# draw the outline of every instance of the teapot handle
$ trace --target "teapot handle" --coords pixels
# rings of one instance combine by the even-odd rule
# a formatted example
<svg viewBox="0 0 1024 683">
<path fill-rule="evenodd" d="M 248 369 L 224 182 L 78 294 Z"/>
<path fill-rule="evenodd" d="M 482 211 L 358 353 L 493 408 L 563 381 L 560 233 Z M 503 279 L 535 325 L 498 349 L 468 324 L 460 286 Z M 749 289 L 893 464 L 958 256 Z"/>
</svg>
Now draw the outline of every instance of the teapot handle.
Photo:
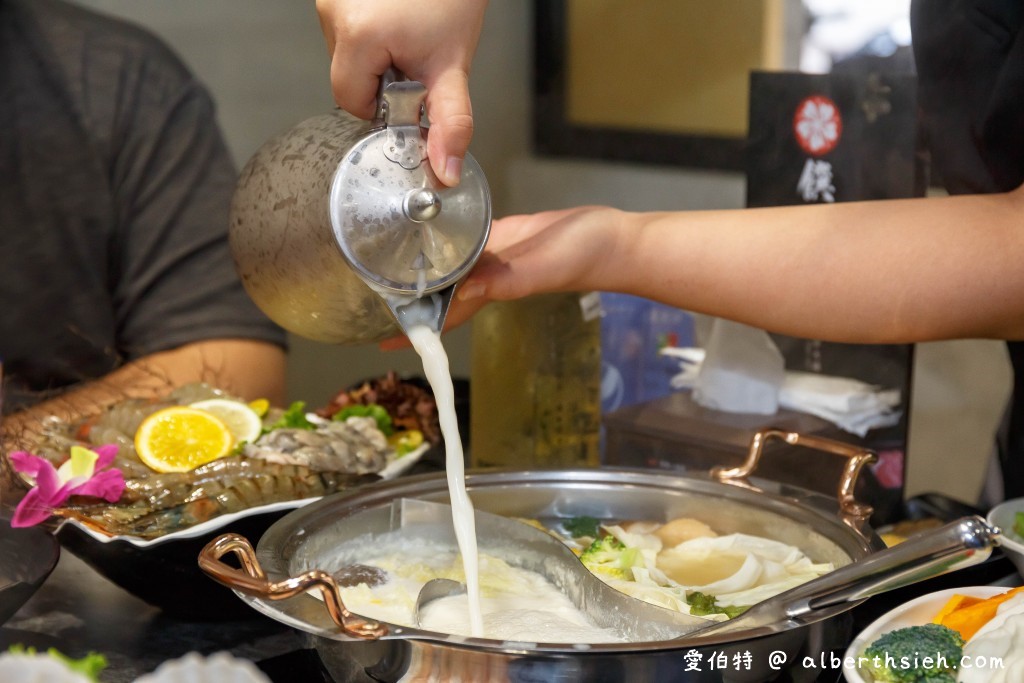
<svg viewBox="0 0 1024 683">
<path fill-rule="evenodd" d="M 403 72 L 391 65 L 381 76 L 376 98 L 377 103 L 373 123 L 375 127 L 382 127 L 386 125 L 385 117 L 386 111 L 384 96 L 385 89 L 393 83 L 407 80 Z"/>
</svg>

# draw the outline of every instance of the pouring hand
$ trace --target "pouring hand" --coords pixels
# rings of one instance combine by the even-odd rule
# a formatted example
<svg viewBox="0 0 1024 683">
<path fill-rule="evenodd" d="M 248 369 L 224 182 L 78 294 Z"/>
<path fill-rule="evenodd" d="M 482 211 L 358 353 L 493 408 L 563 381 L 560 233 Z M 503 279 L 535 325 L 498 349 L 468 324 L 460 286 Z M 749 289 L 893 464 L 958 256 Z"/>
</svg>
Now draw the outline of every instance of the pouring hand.
<svg viewBox="0 0 1024 683">
<path fill-rule="evenodd" d="M 631 214 L 605 207 L 583 207 L 571 209 L 508 217 L 494 221 L 485 251 L 456 295 L 456 300 L 449 314 L 449 319 L 465 320 L 465 311 L 476 312 L 487 300 L 512 300 L 539 293 L 606 289 L 619 279 L 614 271 L 615 255 L 629 239 Z"/>
<path fill-rule="evenodd" d="M 463 323 L 490 301 L 509 300 L 547 292 L 606 289 L 619 278 L 614 269 L 615 258 L 607 258 L 622 248 L 618 243 L 629 243 L 631 214 L 604 207 L 584 207 L 529 215 L 512 216 L 494 221 L 486 247 L 475 267 L 457 291 L 447 315 L 444 329 L 449 330 Z M 395 350 L 410 347 L 407 337 L 397 336 L 381 342 L 380 350 Z"/>
<path fill-rule="evenodd" d="M 339 106 L 356 116 L 366 119 L 373 118 L 380 76 L 392 65 L 410 78 L 421 82 L 427 87 L 426 112 L 431 125 L 428 137 L 428 153 L 434 173 L 447 185 L 454 186 L 459 182 L 463 160 L 473 134 L 473 121 L 468 86 L 469 71 L 482 26 L 486 0 L 436 0 L 414 3 L 403 0 L 317 0 L 316 5 L 327 46 L 332 55 L 331 80 L 334 96 Z"/>
</svg>

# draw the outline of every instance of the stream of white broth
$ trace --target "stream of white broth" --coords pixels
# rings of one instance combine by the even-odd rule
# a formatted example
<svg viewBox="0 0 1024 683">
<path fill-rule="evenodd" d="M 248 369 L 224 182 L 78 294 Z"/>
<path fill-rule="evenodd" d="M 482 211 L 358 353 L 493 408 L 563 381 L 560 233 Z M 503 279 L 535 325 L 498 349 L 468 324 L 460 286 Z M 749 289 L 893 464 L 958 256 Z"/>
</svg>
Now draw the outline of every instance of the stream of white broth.
<svg viewBox="0 0 1024 683">
<path fill-rule="evenodd" d="M 406 332 L 416 352 L 420 355 L 426 377 L 433 391 L 446 450 L 446 471 L 455 532 L 465 571 L 469 612 L 470 633 L 476 637 L 483 637 L 483 622 L 479 582 L 479 568 L 474 509 L 465 486 L 465 470 L 463 449 L 454 407 L 454 389 L 447 356 L 440 338 L 440 334 L 425 325 L 415 325 Z"/>
</svg>

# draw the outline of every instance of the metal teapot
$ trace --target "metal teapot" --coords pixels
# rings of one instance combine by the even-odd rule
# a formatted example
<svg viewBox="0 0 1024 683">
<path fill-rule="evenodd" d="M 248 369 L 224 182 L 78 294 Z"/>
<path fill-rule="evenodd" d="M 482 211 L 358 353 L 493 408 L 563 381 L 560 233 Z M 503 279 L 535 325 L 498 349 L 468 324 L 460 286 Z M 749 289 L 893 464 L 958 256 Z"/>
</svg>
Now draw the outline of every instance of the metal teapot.
<svg viewBox="0 0 1024 683">
<path fill-rule="evenodd" d="M 396 80 L 391 73 L 382 80 L 375 120 L 367 123 L 340 111 L 313 117 L 265 143 L 245 165 L 232 201 L 229 236 L 236 267 L 251 298 L 270 318 L 289 331 L 317 341 L 354 345 L 378 341 L 422 323 L 440 331 L 456 285 L 475 263 L 486 243 L 491 221 L 490 193 L 481 168 L 469 154 L 465 158 L 460 186 L 444 187 L 433 173 L 426 158 L 426 130 L 420 126 L 426 88 L 416 81 Z"/>
</svg>

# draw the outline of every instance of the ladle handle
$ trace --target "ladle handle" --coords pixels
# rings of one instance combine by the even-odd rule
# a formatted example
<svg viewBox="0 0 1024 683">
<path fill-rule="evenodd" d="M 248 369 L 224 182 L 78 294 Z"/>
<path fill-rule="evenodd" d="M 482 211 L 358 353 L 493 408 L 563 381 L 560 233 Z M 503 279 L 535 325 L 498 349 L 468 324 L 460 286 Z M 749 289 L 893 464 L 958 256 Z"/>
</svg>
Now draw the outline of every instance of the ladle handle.
<svg viewBox="0 0 1024 683">
<path fill-rule="evenodd" d="M 282 600 L 300 595 L 313 588 L 319 588 L 332 620 L 345 634 L 364 640 L 375 640 L 387 634 L 388 630 L 385 625 L 364 619 L 349 611 L 342 600 L 338 584 L 331 575 L 320 570 L 312 570 L 298 576 L 288 578 L 278 582 L 270 581 L 259 563 L 254 550 L 248 540 L 237 534 L 224 534 L 214 539 L 203 548 L 199 555 L 198 561 L 200 568 L 218 583 L 251 596 L 268 600 Z M 241 565 L 241 571 L 223 562 L 221 558 L 231 552 L 235 553 Z"/>
<path fill-rule="evenodd" d="M 824 609 L 841 603 L 856 601 L 982 562 L 989 557 L 992 546 L 997 543 L 1000 531 L 978 516 L 968 516 L 947 524 L 937 529 L 925 532 L 845 566 L 800 586 L 788 594 L 794 600 L 787 608 L 788 616 L 797 617 L 802 613 Z"/>
<path fill-rule="evenodd" d="M 806 623 L 822 612 L 850 602 L 854 602 L 888 591 L 982 562 L 988 557 L 1000 534 L 999 530 L 978 516 L 970 516 L 950 523 L 937 529 L 924 532 L 901 543 L 853 562 L 759 603 L 737 617 L 702 629 L 696 635 L 707 636 L 758 628 L 769 628 L 777 631 L 787 629 L 794 623 Z"/>
</svg>

